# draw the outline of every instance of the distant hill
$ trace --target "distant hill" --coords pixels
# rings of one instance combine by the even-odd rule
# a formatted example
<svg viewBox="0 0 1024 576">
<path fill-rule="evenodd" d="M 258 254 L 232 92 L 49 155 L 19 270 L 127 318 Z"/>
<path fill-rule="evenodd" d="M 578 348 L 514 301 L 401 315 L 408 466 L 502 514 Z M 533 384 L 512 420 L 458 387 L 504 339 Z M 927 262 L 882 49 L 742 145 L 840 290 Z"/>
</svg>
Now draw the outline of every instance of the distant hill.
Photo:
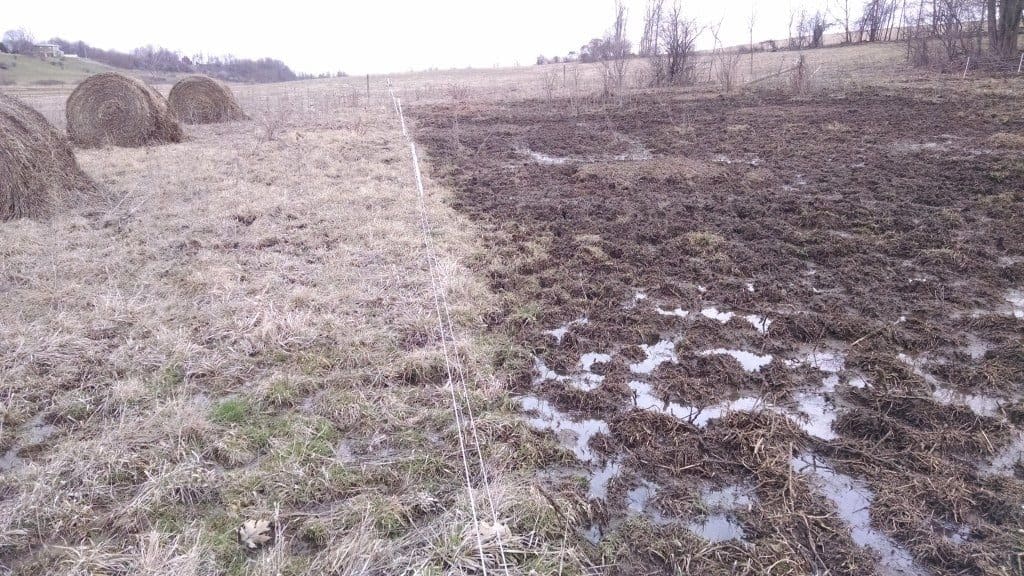
<svg viewBox="0 0 1024 576">
<path fill-rule="evenodd" d="M 74 58 L 43 60 L 38 57 L 0 53 L 0 86 L 8 85 L 47 85 L 76 84 L 87 77 L 97 73 L 114 70 L 111 67 L 88 59 Z"/>
</svg>

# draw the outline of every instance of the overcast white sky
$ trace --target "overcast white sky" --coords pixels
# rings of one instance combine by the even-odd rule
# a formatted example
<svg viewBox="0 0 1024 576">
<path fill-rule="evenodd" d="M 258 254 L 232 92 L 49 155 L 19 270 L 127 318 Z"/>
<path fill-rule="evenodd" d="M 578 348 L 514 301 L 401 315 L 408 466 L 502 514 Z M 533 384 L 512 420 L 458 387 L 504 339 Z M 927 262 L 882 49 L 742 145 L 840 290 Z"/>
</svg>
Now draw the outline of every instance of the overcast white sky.
<svg viewBox="0 0 1024 576">
<path fill-rule="evenodd" d="M 161 4 L 119 0 L 58 0 L 34 1 L 2 0 L 0 31 L 25 25 L 39 40 L 59 36 L 108 49 L 127 50 L 150 43 L 186 53 L 232 54 L 238 57 L 273 57 L 283 60 L 296 71 L 315 73 L 343 70 L 351 74 L 397 72 L 430 68 L 483 67 L 532 64 L 538 55 L 563 55 L 604 32 L 613 20 L 613 0 L 337 0 L 333 2 L 290 0 L 269 2 L 201 0 L 178 0 Z M 722 32 L 728 44 L 744 43 L 752 2 L 756 7 L 755 39 L 785 38 L 791 6 L 824 6 L 828 0 L 684 0 L 685 11 L 702 21 L 722 21 Z M 630 10 L 630 39 L 638 45 L 646 0 L 626 0 Z"/>
</svg>

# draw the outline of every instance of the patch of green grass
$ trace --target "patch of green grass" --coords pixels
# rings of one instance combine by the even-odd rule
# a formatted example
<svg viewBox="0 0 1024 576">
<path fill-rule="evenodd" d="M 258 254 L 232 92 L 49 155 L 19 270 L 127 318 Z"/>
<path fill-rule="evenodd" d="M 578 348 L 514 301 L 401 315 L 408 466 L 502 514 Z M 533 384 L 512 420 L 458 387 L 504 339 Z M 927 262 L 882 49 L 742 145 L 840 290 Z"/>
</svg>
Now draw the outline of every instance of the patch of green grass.
<svg viewBox="0 0 1024 576">
<path fill-rule="evenodd" d="M 114 70 L 110 67 L 91 60 L 66 58 L 62 60 L 43 60 L 37 57 L 24 55 L 0 54 L 0 81 L 7 84 L 26 85 L 74 84 L 94 74 Z"/>
<path fill-rule="evenodd" d="M 223 425 L 241 425 L 249 418 L 250 408 L 248 402 L 242 399 L 229 399 L 221 402 L 214 407 L 211 416 L 212 422 Z"/>
</svg>

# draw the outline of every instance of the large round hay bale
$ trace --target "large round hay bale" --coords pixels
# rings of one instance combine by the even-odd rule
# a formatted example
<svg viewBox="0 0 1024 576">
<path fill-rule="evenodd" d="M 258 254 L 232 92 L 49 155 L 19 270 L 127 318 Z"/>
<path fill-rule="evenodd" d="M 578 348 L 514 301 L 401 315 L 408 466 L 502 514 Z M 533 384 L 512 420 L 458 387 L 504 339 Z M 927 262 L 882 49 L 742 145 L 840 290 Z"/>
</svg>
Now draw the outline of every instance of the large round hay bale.
<svg viewBox="0 0 1024 576">
<path fill-rule="evenodd" d="M 45 215 L 56 206 L 75 201 L 81 195 L 94 189 L 93 183 L 79 168 L 67 138 L 57 130 L 38 112 L 11 96 L 0 94 L 0 221 Z"/>
<path fill-rule="evenodd" d="M 171 108 L 180 121 L 189 124 L 204 124 L 243 120 L 247 119 L 230 88 L 225 84 L 215 79 L 199 75 L 194 75 L 182 79 L 176 83 L 170 91 L 168 99 Z"/>
<path fill-rule="evenodd" d="M 98 147 L 108 145 L 127 147 L 136 147 L 151 144 L 179 142 L 184 138 L 181 127 L 171 111 L 165 98 L 142 81 L 116 73 L 102 73 L 86 79 L 69 96 L 66 106 L 67 128 L 70 139 L 76 145 L 83 147 Z"/>
</svg>

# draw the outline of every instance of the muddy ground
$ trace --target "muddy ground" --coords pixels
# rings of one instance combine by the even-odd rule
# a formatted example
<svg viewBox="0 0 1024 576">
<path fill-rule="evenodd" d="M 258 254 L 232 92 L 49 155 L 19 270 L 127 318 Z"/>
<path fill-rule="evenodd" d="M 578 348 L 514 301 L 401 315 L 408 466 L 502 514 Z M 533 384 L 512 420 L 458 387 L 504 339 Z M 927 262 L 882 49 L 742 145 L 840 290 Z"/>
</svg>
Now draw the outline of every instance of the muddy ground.
<svg viewBox="0 0 1024 576">
<path fill-rule="evenodd" d="M 579 504 L 578 534 L 593 543 L 594 562 L 615 573 L 930 574 L 1020 574 L 1024 549 L 1024 470 L 1019 461 L 1024 442 L 1024 120 L 1018 102 L 989 96 L 951 97 L 923 90 L 896 96 L 868 93 L 798 98 L 776 93 L 713 98 L 665 92 L 640 96 L 626 103 L 578 110 L 565 101 L 439 106 L 413 111 L 434 172 L 455 185 L 457 206 L 484 229 L 491 257 L 478 265 L 505 303 L 501 316 L 487 319 L 493 330 L 510 334 L 520 347 L 496 360 L 514 371 L 525 415 L 540 438 L 554 438 L 566 449 L 541 480 L 552 494 Z"/>
</svg>

